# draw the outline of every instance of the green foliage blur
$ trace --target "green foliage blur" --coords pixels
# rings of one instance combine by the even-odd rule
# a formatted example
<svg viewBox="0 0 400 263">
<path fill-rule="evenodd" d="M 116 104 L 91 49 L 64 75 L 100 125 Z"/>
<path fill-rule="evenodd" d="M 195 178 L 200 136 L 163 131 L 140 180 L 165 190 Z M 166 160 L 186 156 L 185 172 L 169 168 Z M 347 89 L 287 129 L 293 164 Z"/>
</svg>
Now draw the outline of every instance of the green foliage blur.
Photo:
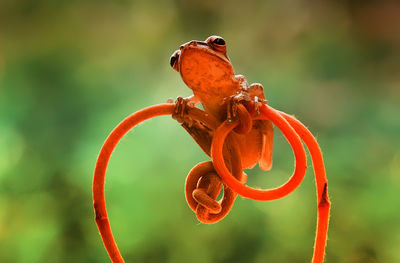
<svg viewBox="0 0 400 263">
<path fill-rule="evenodd" d="M 53 1 L 45 0 L 29 1 L 1 0 L 0 5 L 0 262 L 109 262 L 95 224 L 91 192 L 94 165 L 100 148 L 110 131 L 125 117 L 141 108 L 191 93 L 168 63 L 170 55 L 183 43 L 193 39 L 202 40 L 213 34 L 222 35 L 227 42 L 229 55 L 237 73 L 245 75 L 250 83 L 263 83 L 270 106 L 297 116 L 315 134 L 323 150 L 326 163 L 332 207 L 326 262 L 354 263 L 384 262 L 400 262 L 400 5 L 398 1 L 260 1 L 167 0 L 163 1 Z M 316 220 L 316 197 L 311 162 L 304 183 L 292 194 L 278 201 L 262 202 L 238 198 L 231 212 L 223 221 L 213 225 L 200 225 L 186 203 L 183 191 L 186 174 L 197 162 L 209 160 L 187 133 L 172 118 L 160 117 L 138 126 L 122 140 L 111 158 L 106 179 L 106 196 L 112 228 L 118 244 L 127 262 L 270 262 L 303 263 L 311 260 Z M 266 174 L 256 168 L 249 172 L 249 185 L 263 188 L 279 186 L 291 176 L 294 161 L 291 149 L 277 129 L 274 141 L 274 169 Z"/>
</svg>

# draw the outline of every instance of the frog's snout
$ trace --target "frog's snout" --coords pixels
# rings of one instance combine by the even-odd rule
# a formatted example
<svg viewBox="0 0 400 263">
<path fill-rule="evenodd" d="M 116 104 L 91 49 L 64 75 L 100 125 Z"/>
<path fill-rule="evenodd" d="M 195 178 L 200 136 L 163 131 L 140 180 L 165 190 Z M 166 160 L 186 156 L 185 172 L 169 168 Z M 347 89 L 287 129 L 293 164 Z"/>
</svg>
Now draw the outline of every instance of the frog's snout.
<svg viewBox="0 0 400 263">
<path fill-rule="evenodd" d="M 189 46 L 197 46 L 197 45 L 199 41 L 193 40 L 192 40 L 188 42 L 184 44 L 183 43 L 180 47 L 180 49 L 181 51 L 184 47 Z"/>
</svg>

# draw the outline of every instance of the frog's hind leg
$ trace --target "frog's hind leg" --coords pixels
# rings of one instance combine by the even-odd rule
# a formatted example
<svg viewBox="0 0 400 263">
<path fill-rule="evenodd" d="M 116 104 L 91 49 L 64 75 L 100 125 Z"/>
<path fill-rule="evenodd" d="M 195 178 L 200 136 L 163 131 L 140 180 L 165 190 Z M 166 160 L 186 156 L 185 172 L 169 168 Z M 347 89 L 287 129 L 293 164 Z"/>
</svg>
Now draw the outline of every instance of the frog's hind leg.
<svg viewBox="0 0 400 263">
<path fill-rule="evenodd" d="M 258 122 L 259 128 L 261 132 L 262 142 L 262 149 L 260 158 L 259 165 L 262 170 L 267 171 L 272 168 L 272 161 L 273 139 L 273 125 L 271 121 L 267 120 L 263 120 Z M 259 114 L 258 105 L 258 101 L 263 102 L 261 103 L 266 103 L 263 85 L 259 83 L 254 83 L 249 86 L 248 91 L 255 102 L 256 109 L 255 110 L 257 114 Z"/>
<path fill-rule="evenodd" d="M 268 120 L 264 120 L 259 122 L 259 126 L 262 136 L 262 146 L 261 157 L 259 163 L 260 168 L 265 171 L 271 170 L 272 166 L 272 162 L 273 140 L 273 132 L 274 130 L 272 122 Z"/>
<path fill-rule="evenodd" d="M 211 146 L 213 135 L 213 131 L 211 130 L 206 126 L 198 121 L 190 120 L 189 122 L 185 122 L 181 123 L 182 127 L 187 131 L 196 142 L 207 155 L 210 156 Z"/>
</svg>

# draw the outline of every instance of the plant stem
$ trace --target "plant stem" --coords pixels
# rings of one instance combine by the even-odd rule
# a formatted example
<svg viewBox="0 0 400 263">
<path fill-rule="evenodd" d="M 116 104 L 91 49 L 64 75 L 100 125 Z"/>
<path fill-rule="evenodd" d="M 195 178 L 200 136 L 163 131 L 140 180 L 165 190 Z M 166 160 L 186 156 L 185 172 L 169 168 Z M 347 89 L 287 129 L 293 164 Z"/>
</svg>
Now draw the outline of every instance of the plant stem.
<svg viewBox="0 0 400 263">
<path fill-rule="evenodd" d="M 150 106 L 138 111 L 129 116 L 116 126 L 107 138 L 100 151 L 95 167 L 93 183 L 93 196 L 95 215 L 95 220 L 104 244 L 111 260 L 115 263 L 122 263 L 124 261 L 114 239 L 111 229 L 106 209 L 104 188 L 105 182 L 105 176 L 108 163 L 112 153 L 120 140 L 128 131 L 140 123 L 153 117 L 172 114 L 175 106 L 175 104 L 169 103 Z M 212 128 L 217 127 L 218 123 L 210 116 L 203 111 L 197 108 L 190 108 L 188 111 L 188 116 L 203 123 Z"/>
<path fill-rule="evenodd" d="M 279 113 L 290 123 L 305 143 L 310 153 L 312 160 L 316 183 L 317 200 L 318 208 L 318 214 L 316 235 L 312 263 L 322 263 L 324 260 L 325 251 L 329 221 L 330 203 L 328 194 L 327 179 L 322 153 L 317 141 L 310 131 L 299 121 L 294 117 L 282 112 Z"/>
</svg>

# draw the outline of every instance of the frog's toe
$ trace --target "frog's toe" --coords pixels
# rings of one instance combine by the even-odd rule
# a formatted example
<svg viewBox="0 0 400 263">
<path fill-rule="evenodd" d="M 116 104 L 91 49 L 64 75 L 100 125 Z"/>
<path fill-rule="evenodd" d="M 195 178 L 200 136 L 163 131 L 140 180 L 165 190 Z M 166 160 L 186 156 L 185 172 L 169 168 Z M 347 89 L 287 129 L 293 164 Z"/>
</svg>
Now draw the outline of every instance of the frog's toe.
<svg viewBox="0 0 400 263">
<path fill-rule="evenodd" d="M 188 109 L 194 107 L 191 102 L 187 99 L 180 97 L 178 97 L 175 102 L 175 106 L 172 114 L 172 118 L 176 120 L 180 123 L 183 123 L 187 119 Z"/>
<path fill-rule="evenodd" d="M 227 115 L 227 121 L 229 122 L 233 122 L 237 120 L 238 120 L 238 112 L 237 114 L 238 109 L 237 108 L 238 104 L 240 104 L 244 102 L 248 102 L 252 101 L 252 99 L 249 94 L 246 93 L 248 92 L 242 92 L 238 94 L 231 97 L 230 98 L 228 102 Z"/>
</svg>

